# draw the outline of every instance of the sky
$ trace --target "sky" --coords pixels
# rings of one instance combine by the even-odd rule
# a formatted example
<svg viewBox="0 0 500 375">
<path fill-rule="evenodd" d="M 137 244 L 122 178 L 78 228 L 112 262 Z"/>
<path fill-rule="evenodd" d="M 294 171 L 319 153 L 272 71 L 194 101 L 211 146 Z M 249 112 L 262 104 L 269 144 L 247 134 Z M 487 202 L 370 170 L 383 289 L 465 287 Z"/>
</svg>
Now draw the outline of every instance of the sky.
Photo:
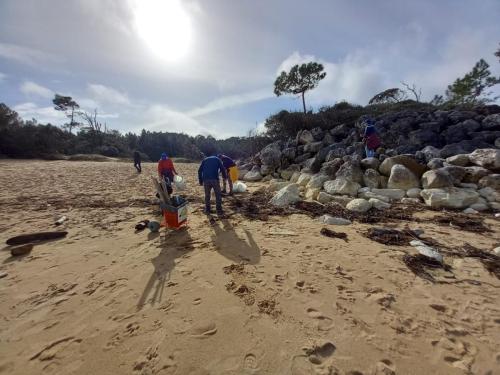
<svg viewBox="0 0 500 375">
<path fill-rule="evenodd" d="M 500 45 L 500 0 L 251 0 L 0 0 L 0 99 L 27 120 L 35 118 L 41 123 L 64 124 L 67 120 L 63 113 L 53 110 L 52 101 L 55 93 L 72 96 L 86 112 L 97 109 L 100 121 L 121 132 L 148 130 L 210 135 L 220 138 L 246 135 L 249 131 L 262 130 L 265 118 L 281 110 L 302 110 L 302 101 L 296 96 L 274 96 L 273 83 L 277 75 L 295 64 L 316 61 L 324 65 L 327 76 L 314 91 L 306 93 L 306 107 L 312 110 L 344 100 L 364 106 L 374 94 L 391 87 L 400 87 L 403 81 L 422 89 L 422 100 L 429 100 L 436 94 L 443 94 L 447 85 L 470 70 L 481 57 L 490 64 L 493 73 L 500 76 L 500 64 L 493 54 Z"/>
</svg>

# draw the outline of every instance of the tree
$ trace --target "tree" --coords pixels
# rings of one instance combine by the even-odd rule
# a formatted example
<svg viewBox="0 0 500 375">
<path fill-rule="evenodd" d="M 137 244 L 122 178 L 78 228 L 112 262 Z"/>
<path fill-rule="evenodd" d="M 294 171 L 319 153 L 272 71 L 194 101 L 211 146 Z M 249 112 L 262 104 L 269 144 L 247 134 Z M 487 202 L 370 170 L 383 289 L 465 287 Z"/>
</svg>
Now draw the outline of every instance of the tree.
<svg viewBox="0 0 500 375">
<path fill-rule="evenodd" d="M 381 104 L 394 103 L 398 103 L 407 98 L 406 93 L 402 90 L 398 88 L 390 88 L 379 93 L 370 99 L 369 104 Z"/>
<path fill-rule="evenodd" d="M 79 126 L 74 120 L 75 110 L 80 108 L 77 102 L 73 100 L 70 96 L 63 96 L 55 93 L 55 97 L 52 101 L 54 105 L 54 109 L 65 113 L 70 120 L 69 124 L 64 125 L 69 131 L 71 134 L 73 127 Z"/>
<path fill-rule="evenodd" d="M 453 84 L 449 85 L 445 93 L 447 103 L 455 105 L 470 105 L 487 103 L 496 100 L 489 98 L 492 92 L 485 92 L 486 89 L 500 83 L 500 78 L 493 77 L 489 69 L 489 64 L 484 59 L 480 59 L 475 65 L 471 71 L 462 78 L 457 78 Z"/>
<path fill-rule="evenodd" d="M 414 95 L 415 99 L 416 102 L 420 102 L 421 95 L 422 93 L 421 89 L 417 89 L 417 86 L 414 84 L 411 86 L 403 81 L 402 84 L 406 89 L 406 90 L 410 92 Z"/>
<path fill-rule="evenodd" d="M 304 114 L 306 112 L 306 108 L 304 95 L 306 91 L 314 89 L 319 83 L 326 76 L 326 72 L 323 72 L 324 68 L 322 64 L 314 62 L 310 62 L 300 65 L 296 65 L 292 67 L 288 73 L 284 71 L 277 77 L 274 83 L 274 93 L 278 96 L 285 94 L 295 94 L 293 95 L 301 94 L 302 98 Z"/>
</svg>

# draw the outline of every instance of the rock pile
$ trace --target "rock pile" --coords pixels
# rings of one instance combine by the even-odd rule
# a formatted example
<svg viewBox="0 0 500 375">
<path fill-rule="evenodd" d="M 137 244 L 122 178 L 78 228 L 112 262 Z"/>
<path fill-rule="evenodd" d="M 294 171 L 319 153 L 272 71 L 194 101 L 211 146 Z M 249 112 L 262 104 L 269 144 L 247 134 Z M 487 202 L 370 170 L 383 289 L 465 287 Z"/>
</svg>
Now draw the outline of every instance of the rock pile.
<svg viewBox="0 0 500 375">
<path fill-rule="evenodd" d="M 341 124 L 328 131 L 318 128 L 300 131 L 295 138 L 284 142 L 275 142 L 267 146 L 248 163 L 240 164 L 241 178 L 247 181 L 271 181 L 271 186 L 278 191 L 275 201 L 281 205 L 288 201 L 297 201 L 297 192 L 307 199 L 316 200 L 322 203 L 337 202 L 354 211 L 389 208 L 391 201 L 416 202 L 422 201 L 432 207 L 459 208 L 470 208 L 476 211 L 500 210 L 500 106 L 490 106 L 471 111 L 402 112 L 387 114 L 376 118 L 376 125 L 385 148 L 377 150 L 378 157 L 364 158 L 364 149 L 361 139 L 364 118 L 360 118 L 354 128 Z"/>
</svg>

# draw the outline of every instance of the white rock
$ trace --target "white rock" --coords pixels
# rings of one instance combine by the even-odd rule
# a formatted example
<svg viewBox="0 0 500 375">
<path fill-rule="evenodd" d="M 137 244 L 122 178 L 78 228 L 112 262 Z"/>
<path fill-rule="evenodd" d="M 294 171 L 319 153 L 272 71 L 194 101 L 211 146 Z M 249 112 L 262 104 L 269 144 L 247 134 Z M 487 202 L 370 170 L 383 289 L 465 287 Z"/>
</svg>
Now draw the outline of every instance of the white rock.
<svg viewBox="0 0 500 375">
<path fill-rule="evenodd" d="M 469 158 L 473 164 L 477 165 L 490 170 L 496 170 L 500 169 L 500 150 L 496 149 L 478 149 L 469 154 Z"/>
<path fill-rule="evenodd" d="M 373 208 L 380 210 L 387 209 L 391 207 L 392 206 L 388 203 L 378 199 L 374 198 L 370 198 L 369 201 L 372 205 Z"/>
<path fill-rule="evenodd" d="M 301 173 L 297 181 L 297 184 L 300 186 L 306 186 L 310 180 L 312 176 L 311 174 L 305 173 Z"/>
<path fill-rule="evenodd" d="M 252 170 L 248 172 L 244 175 L 244 181 L 254 182 L 262 180 L 263 176 L 261 175 L 260 170 Z"/>
<path fill-rule="evenodd" d="M 433 207 L 438 208 L 442 207 L 449 208 L 465 208 L 477 202 L 479 195 L 476 191 L 468 189 L 450 188 L 445 189 L 426 189 L 422 190 L 421 195 L 427 205 Z"/>
<path fill-rule="evenodd" d="M 493 249 L 493 251 L 495 254 L 500 256 L 500 247 L 497 247 Z"/>
<path fill-rule="evenodd" d="M 390 202 L 390 198 L 389 198 L 386 196 L 379 195 L 374 193 L 370 191 L 360 194 L 359 195 L 360 198 L 363 198 L 368 200 L 372 198 L 380 200 L 385 202 L 388 203 Z"/>
<path fill-rule="evenodd" d="M 410 245 L 414 247 L 421 246 L 427 246 L 422 241 L 418 240 L 412 240 L 411 242 L 410 240 Z"/>
<path fill-rule="evenodd" d="M 446 162 L 453 165 L 460 166 L 464 166 L 464 167 L 470 164 L 469 154 L 458 154 L 447 158 L 446 157 Z"/>
<path fill-rule="evenodd" d="M 325 191 L 330 194 L 347 195 L 352 196 L 356 196 L 358 191 L 361 186 L 357 183 L 343 178 L 338 178 L 334 180 L 326 181 L 323 186 Z"/>
<path fill-rule="evenodd" d="M 420 198 L 421 189 L 419 188 L 413 188 L 406 191 L 406 196 L 410 198 Z"/>
<path fill-rule="evenodd" d="M 300 172 L 294 172 L 291 177 L 290 180 L 291 183 L 297 183 L 298 180 L 301 174 Z"/>
<path fill-rule="evenodd" d="M 449 187 L 453 186 L 453 181 L 449 174 L 439 169 L 435 170 L 430 170 L 424 173 L 421 179 L 422 185 L 424 189 L 429 189 Z"/>
<path fill-rule="evenodd" d="M 319 221 L 325 224 L 334 225 L 350 225 L 351 223 L 351 221 L 347 219 L 338 217 L 334 217 L 330 215 L 324 215 L 319 218 Z"/>
<path fill-rule="evenodd" d="M 424 246 L 416 246 L 416 248 L 420 254 L 425 256 L 429 258 L 435 259 L 437 261 L 441 263 L 443 263 L 443 258 L 441 254 L 438 251 L 431 247 L 426 245 L 422 245 Z"/>
<path fill-rule="evenodd" d="M 330 179 L 329 178 L 329 177 L 325 175 L 321 174 L 316 174 L 312 176 L 306 186 L 309 188 L 318 189 L 322 188 L 324 182 Z"/>
<path fill-rule="evenodd" d="M 405 195 L 406 194 L 405 190 L 401 189 L 372 189 L 372 193 L 376 194 L 377 195 L 385 196 L 392 200 L 398 200 L 402 199 Z"/>
<path fill-rule="evenodd" d="M 476 210 L 470 207 L 468 209 L 467 207 L 464 211 L 463 209 L 463 213 L 468 214 L 476 214 L 480 213 Z"/>
<path fill-rule="evenodd" d="M 421 203 L 421 200 L 418 198 L 406 198 L 406 197 L 401 199 L 401 203 L 406 204 L 417 204 Z"/>
<path fill-rule="evenodd" d="M 317 197 L 320 191 L 318 188 L 306 188 L 305 197 L 305 199 L 310 200 L 315 200 Z"/>
<path fill-rule="evenodd" d="M 290 182 L 288 181 L 279 180 L 275 179 L 272 179 L 269 183 L 269 190 L 273 191 L 277 191 L 290 184 Z"/>
<path fill-rule="evenodd" d="M 279 207 L 283 207 L 300 201 L 299 190 L 299 186 L 296 184 L 291 184 L 278 191 L 270 201 L 271 204 Z"/>
<path fill-rule="evenodd" d="M 416 175 L 403 165 L 399 164 L 392 165 L 391 172 L 389 178 L 387 187 L 390 189 L 402 189 L 407 190 L 413 188 L 419 188 L 420 184 L 419 180 Z"/>
<path fill-rule="evenodd" d="M 347 204 L 346 208 L 351 211 L 362 213 L 366 212 L 371 209 L 372 205 L 369 201 L 368 201 L 364 199 L 358 198 L 352 200 Z"/>
</svg>

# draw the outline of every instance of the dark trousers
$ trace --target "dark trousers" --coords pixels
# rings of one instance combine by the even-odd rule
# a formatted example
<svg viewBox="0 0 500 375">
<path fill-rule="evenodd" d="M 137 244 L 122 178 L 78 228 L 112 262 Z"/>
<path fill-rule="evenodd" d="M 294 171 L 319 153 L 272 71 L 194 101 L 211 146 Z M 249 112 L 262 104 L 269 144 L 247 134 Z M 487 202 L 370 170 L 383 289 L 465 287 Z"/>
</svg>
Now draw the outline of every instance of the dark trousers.
<svg viewBox="0 0 500 375">
<path fill-rule="evenodd" d="M 218 180 L 206 180 L 203 182 L 205 193 L 205 210 L 208 214 L 211 209 L 211 192 L 213 188 L 216 200 L 216 209 L 218 213 L 222 212 L 222 197 L 221 192 L 220 185 Z"/>
<path fill-rule="evenodd" d="M 134 166 L 137 170 L 140 174 L 142 170 L 141 167 L 141 162 L 139 161 L 134 161 Z"/>
</svg>

